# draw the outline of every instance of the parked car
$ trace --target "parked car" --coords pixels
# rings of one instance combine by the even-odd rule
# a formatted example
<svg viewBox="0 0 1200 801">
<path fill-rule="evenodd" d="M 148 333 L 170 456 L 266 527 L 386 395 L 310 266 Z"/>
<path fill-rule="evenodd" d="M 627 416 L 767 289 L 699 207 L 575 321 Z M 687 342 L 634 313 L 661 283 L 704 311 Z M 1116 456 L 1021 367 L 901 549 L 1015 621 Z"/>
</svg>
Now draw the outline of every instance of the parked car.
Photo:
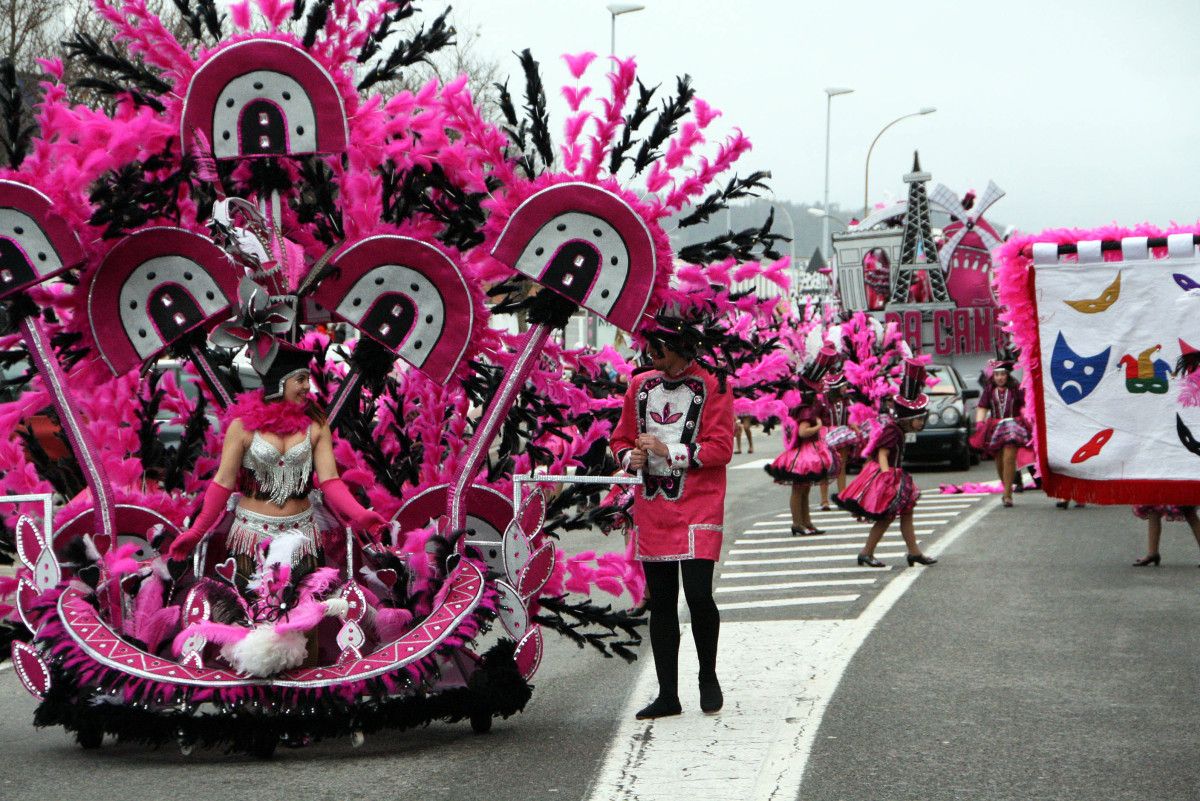
<svg viewBox="0 0 1200 801">
<path fill-rule="evenodd" d="M 974 422 L 966 407 L 966 401 L 980 397 L 980 389 L 966 387 L 958 371 L 951 365 L 930 364 L 927 372 L 938 384 L 927 387 L 926 393 L 929 397 L 929 414 L 923 431 L 908 434 L 904 453 L 905 463 L 949 462 L 953 469 L 966 470 L 972 465 L 972 453 L 968 440 L 974 428 Z"/>
</svg>

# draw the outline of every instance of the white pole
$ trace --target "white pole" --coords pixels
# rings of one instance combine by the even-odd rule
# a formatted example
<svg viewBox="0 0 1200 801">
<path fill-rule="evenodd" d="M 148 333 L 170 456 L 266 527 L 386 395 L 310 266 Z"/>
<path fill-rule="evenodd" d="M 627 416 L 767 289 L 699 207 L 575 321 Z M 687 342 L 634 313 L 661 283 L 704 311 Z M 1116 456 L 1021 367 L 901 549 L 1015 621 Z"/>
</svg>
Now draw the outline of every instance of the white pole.
<svg viewBox="0 0 1200 801">
<path fill-rule="evenodd" d="M 826 213 L 823 218 L 821 247 L 824 255 L 828 260 L 830 243 L 830 232 L 828 212 L 829 204 L 829 185 L 830 151 L 831 113 L 832 94 L 827 91 L 827 104 L 825 150 L 825 164 L 823 209 Z"/>
</svg>

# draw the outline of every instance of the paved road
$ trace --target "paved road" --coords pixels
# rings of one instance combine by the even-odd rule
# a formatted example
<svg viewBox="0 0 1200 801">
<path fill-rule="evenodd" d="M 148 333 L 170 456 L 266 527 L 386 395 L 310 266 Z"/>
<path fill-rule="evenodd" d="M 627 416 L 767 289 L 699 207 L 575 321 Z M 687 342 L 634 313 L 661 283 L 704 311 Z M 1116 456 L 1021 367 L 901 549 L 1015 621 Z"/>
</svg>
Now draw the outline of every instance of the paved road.
<svg viewBox="0 0 1200 801">
<path fill-rule="evenodd" d="M 999 577 L 1021 565 L 997 561 L 1017 535 L 992 531 L 998 523 L 1036 521 L 1030 554 L 1049 542 L 1080 559 L 1079 547 L 1060 546 L 1054 527 L 1126 514 L 1099 510 L 1058 512 L 1040 495 L 1021 497 L 1019 510 L 1001 513 L 992 498 L 926 495 L 921 524 L 923 548 L 937 550 L 956 536 L 944 563 L 930 570 L 903 568 L 898 535 L 891 534 L 879 551 L 894 567 L 887 571 L 860 571 L 852 561 L 866 531 L 836 512 L 820 519 L 841 526 L 825 537 L 797 542 L 774 529 L 786 527 L 787 490 L 771 485 L 755 462 L 778 451 L 760 444 L 759 454 L 736 457 L 730 480 L 725 561 L 717 581 L 718 599 L 725 612 L 720 669 L 729 691 L 726 712 L 713 718 L 697 714 L 685 688 L 686 715 L 663 723 L 633 725 L 630 714 L 653 691 L 649 660 L 630 667 L 551 638 L 531 706 L 522 716 L 498 723 L 488 737 L 474 737 L 466 725 L 438 725 L 406 734 L 372 737 L 359 751 L 339 742 L 300 751 L 281 751 L 272 764 L 200 751 L 185 760 L 173 748 L 154 752 L 109 743 L 99 752 L 81 752 L 62 731 L 32 729 L 32 704 L 10 672 L 0 673 L 0 799 L 148 799 L 176 797 L 184 790 L 198 798 L 340 799 L 414 795 L 433 801 L 617 798 L 795 798 L 809 748 L 813 755 L 803 798 L 996 797 L 988 793 L 936 796 L 903 793 L 923 783 L 893 784 L 880 793 L 870 780 L 855 784 L 853 773 L 869 763 L 892 775 L 904 775 L 904 767 L 888 761 L 903 756 L 901 732 L 937 727 L 940 704 L 895 709 L 924 692 L 943 693 L 949 709 L 956 662 L 972 667 L 971 682 L 1008 682 L 1013 692 L 1021 685 L 1014 667 L 1027 652 L 1056 654 L 1055 645 L 1033 647 L 1008 628 L 997 629 L 984 650 L 950 621 L 986 600 L 989 615 L 1007 612 L 1036 632 L 1028 610 L 1049 602 L 1038 594 L 1058 575 L 1028 558 L 1030 575 L 998 582 L 1010 589 L 1000 599 L 974 597 L 989 585 L 980 574 L 990 565 Z M 1143 652 L 1138 634 L 1152 641 L 1191 616 L 1181 609 L 1174 617 L 1156 616 L 1120 647 Z M 1130 577 L 1122 566 L 1142 544 L 1134 536 L 1116 562 L 1082 548 L 1094 563 L 1111 563 L 1111 579 Z M 1079 658 L 1096 659 L 1107 642 L 1096 629 L 1077 635 Z M 860 685 L 862 681 L 890 681 L 908 663 L 914 694 Z M 1104 598 L 1109 576 L 1077 567 L 1081 588 Z M 923 488 L 969 475 L 928 471 L 916 475 Z M 1161 748 L 1194 746 L 1179 730 L 1166 739 L 1144 735 Z M 969 770 L 954 761 L 957 772 L 975 781 L 990 768 L 982 760 Z M 572 548 L 614 547 L 597 537 L 574 539 Z M 1096 744 L 1080 740 L 1087 749 L 1128 745 L 1117 734 Z M 1143 713 L 1148 726 L 1159 717 L 1160 695 Z M 1172 575 L 1168 566 L 1154 575 L 1137 575 L 1146 584 Z M 1080 735 L 1090 718 L 1077 711 L 1070 717 Z M 1186 579 L 1161 591 L 1167 600 L 1178 597 Z M 929 596 L 937 614 L 910 610 Z M 969 480 L 987 480 L 990 466 L 973 468 Z M 902 600 L 879 627 L 876 621 L 897 597 Z M 696 758 L 690 769 L 678 760 L 680 749 Z M 1070 677 L 1071 660 L 1059 655 L 1060 670 Z M 1046 719 L 1040 731 L 1057 730 L 1058 720 Z M 939 654 L 941 669 L 929 665 L 929 653 Z M 933 617 L 940 621 L 937 631 L 922 630 Z M 685 635 L 683 664 L 693 657 Z M 1136 603 L 1124 613 L 1138 623 Z M 1156 662 L 1180 670 L 1178 659 Z M 962 733 L 985 737 L 988 727 Z M 890 699 L 884 715 L 875 699 Z M 988 747 L 973 740 L 971 755 Z M 1161 687 L 1163 699 L 1179 688 Z M 829 736 L 854 743 L 845 749 Z"/>
<path fill-rule="evenodd" d="M 1014 510 L 997 510 L 945 552 L 944 561 L 899 601 L 853 659 L 824 717 L 805 775 L 802 797 L 807 801 L 941 799 L 1139 801 L 1200 799 L 1200 685 L 1196 634 L 1200 620 L 1200 554 L 1185 526 L 1171 523 L 1164 533 L 1162 568 L 1133 568 L 1129 563 L 1145 551 L 1145 525 L 1117 507 L 1058 510 L 1041 495 L 1025 496 Z"/>
</svg>

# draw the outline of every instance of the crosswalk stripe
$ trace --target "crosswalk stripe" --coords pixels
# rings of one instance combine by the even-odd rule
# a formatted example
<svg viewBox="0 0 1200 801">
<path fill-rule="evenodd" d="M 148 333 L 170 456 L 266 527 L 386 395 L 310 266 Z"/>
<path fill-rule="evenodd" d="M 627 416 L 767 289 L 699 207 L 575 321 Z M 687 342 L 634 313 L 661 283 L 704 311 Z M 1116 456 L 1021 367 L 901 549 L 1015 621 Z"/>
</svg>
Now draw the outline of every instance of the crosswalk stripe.
<svg viewBox="0 0 1200 801">
<path fill-rule="evenodd" d="M 825 524 L 821 521 L 815 521 L 822 524 L 822 531 L 830 531 L 869 530 L 873 524 L 869 522 L 862 523 L 852 522 L 841 524 Z M 747 530 L 741 533 L 748 534 L 768 534 L 791 533 L 791 526 L 783 527 L 759 528 Z M 916 523 L 924 525 L 948 523 L 949 519 L 943 518 L 925 519 L 915 519 Z"/>
<path fill-rule="evenodd" d="M 933 511 L 921 512 L 914 513 L 914 519 L 940 519 L 947 520 L 958 513 L 951 511 Z M 858 522 L 846 512 L 836 515 L 812 515 L 813 521 L 835 521 Z M 779 519 L 761 520 L 753 523 L 752 528 L 772 527 L 781 525 Z"/>
<path fill-rule="evenodd" d="M 734 593 L 758 591 L 772 591 L 821 587 L 860 585 L 868 585 L 876 582 L 876 578 L 850 579 L 789 582 L 755 585 L 741 585 L 730 587 L 720 587 L 716 588 L 716 593 Z"/>
<path fill-rule="evenodd" d="M 823 568 L 808 568 L 784 570 L 761 570 L 746 572 L 724 572 L 720 573 L 720 579 L 752 579 L 766 577 L 822 575 L 853 573 L 860 573 L 864 569 L 857 566 L 851 567 Z M 883 568 L 878 572 L 886 572 Z"/>
<path fill-rule="evenodd" d="M 800 598 L 771 599 L 741 602 L 723 603 L 719 605 L 720 611 L 726 611 L 742 609 L 754 609 L 770 607 L 793 606 L 816 604 L 825 604 L 853 602 L 861 596 L 853 593 L 853 595 L 837 595 Z"/>
<path fill-rule="evenodd" d="M 820 530 L 832 532 L 832 534 L 817 534 L 806 536 L 794 535 L 795 540 L 810 540 L 814 538 L 840 536 L 837 532 L 854 532 L 859 531 L 865 533 L 871 530 L 871 523 L 848 523 L 844 525 L 828 525 Z M 742 536 L 764 534 L 792 534 L 792 525 L 784 529 L 752 529 L 742 532 Z M 915 520 L 919 526 L 926 526 L 933 524 L 948 523 L 950 520 Z M 929 528 L 922 528 L 921 531 L 933 531 Z"/>
<path fill-rule="evenodd" d="M 732 548 L 729 554 L 739 556 L 749 554 L 801 552 L 820 550 L 861 550 L 860 544 L 856 542 L 841 542 L 837 543 L 819 544 L 783 545 L 760 548 Z"/>
<path fill-rule="evenodd" d="M 755 559 L 747 560 L 737 559 L 725 560 L 723 564 L 732 565 L 793 564 L 811 562 L 820 562 L 839 561 L 853 559 L 853 555 L 840 554 L 832 555 L 802 556 L 789 556 L 785 558 Z M 904 557 L 905 551 L 875 553 L 876 558 L 881 559 L 899 557 Z"/>
<path fill-rule="evenodd" d="M 734 540 L 734 546 L 745 544 L 750 545 L 780 543 L 792 543 L 819 542 L 829 540 L 862 540 L 869 532 L 869 527 L 863 527 L 858 532 L 826 534 L 812 537 L 789 536 L 785 537 L 755 537 L 739 538 Z M 918 532 L 925 531 L 932 531 L 932 529 L 919 529 Z"/>
<path fill-rule="evenodd" d="M 935 515 L 956 514 L 972 508 L 972 505 L 926 505 L 919 502 L 915 510 L 915 514 Z M 844 510 L 832 510 L 827 512 L 819 511 L 812 511 L 811 516 L 815 519 L 834 519 L 847 517 L 851 514 Z M 790 511 L 773 515 L 772 519 L 776 520 L 787 519 L 791 517 Z M 769 520 L 759 520 L 760 524 L 770 524 Z"/>
</svg>

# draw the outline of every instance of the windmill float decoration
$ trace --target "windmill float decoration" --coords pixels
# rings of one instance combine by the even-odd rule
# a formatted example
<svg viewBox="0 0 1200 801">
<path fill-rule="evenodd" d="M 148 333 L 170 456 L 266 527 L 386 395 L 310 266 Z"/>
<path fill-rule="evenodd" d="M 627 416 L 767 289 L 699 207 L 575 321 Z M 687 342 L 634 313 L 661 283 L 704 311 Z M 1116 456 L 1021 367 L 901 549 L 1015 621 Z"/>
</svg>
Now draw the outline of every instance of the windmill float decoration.
<svg viewBox="0 0 1200 801">
<path fill-rule="evenodd" d="M 606 607 L 564 601 L 570 586 L 599 587 L 600 558 L 566 554 L 546 530 L 549 504 L 539 491 L 522 494 L 507 427 L 532 417 L 534 427 L 577 426 L 561 436 L 567 450 L 586 417 L 598 417 L 593 397 L 535 407 L 523 398 L 552 390 L 550 333 L 582 307 L 636 336 L 661 306 L 695 299 L 669 285 L 675 257 L 694 265 L 762 259 L 778 238 L 767 225 L 673 252 L 662 222 L 682 211 L 691 226 L 763 187 L 764 172 L 724 180 L 750 142 L 738 131 L 708 147 L 715 110 L 696 97 L 686 77 L 659 107 L 630 60 L 613 60 L 605 97 L 580 84 L 566 91 L 573 112 L 561 152 L 551 146 L 537 64 L 523 53 L 531 122 L 497 126 L 483 119 L 463 80 L 386 98 L 367 94 L 372 81 L 395 77 L 386 56 L 355 86 L 354 78 L 410 7 L 384 3 L 384 23 L 349 4 L 257 4 L 271 31 L 254 31 L 249 13 L 231 15 L 238 34 L 226 37 L 220 19 L 175 3 L 212 46 L 183 45 L 135 0 L 114 3 L 106 19 L 146 65 L 138 92 L 114 83 L 114 116 L 71 106 L 66 92 L 49 93 L 30 161 L 10 164 L 0 188 L 0 307 L 23 339 L 88 485 L 57 532 L 21 517 L 15 526 L 22 566 L 16 606 L 33 639 L 14 648 L 16 672 L 39 701 L 38 724 L 62 726 L 92 749 L 109 733 L 155 744 L 218 745 L 267 757 L 282 738 L 296 743 L 465 718 L 479 731 L 525 707 L 547 626 L 621 653 L 639 625 Z M 131 433 L 124 415 L 145 396 L 141 373 L 166 354 L 188 359 L 218 407 L 240 408 L 215 347 L 246 346 L 252 365 L 304 337 L 327 347 L 312 327 L 319 312 L 358 331 L 347 376 L 327 369 L 330 425 L 335 426 L 335 459 L 391 526 L 382 529 L 339 521 L 320 531 L 325 586 L 299 603 L 317 603 L 329 637 L 312 628 L 317 657 L 254 672 L 229 659 L 223 647 L 259 634 L 295 634 L 286 614 L 268 620 L 253 610 L 269 600 L 227 553 L 228 525 L 208 527 L 188 566 L 159 555 L 195 512 L 196 494 L 216 468 L 193 457 L 175 488 L 150 480 L 142 446 L 91 436 L 86 424 Z M 485 293 L 522 281 L 530 329 L 519 339 L 486 326 Z M 77 338 L 92 357 L 69 378 L 50 343 L 51 325 Z M 194 438 L 196 454 L 219 452 L 221 438 L 207 426 L 202 403 L 189 404 L 204 426 Z M 102 419 L 83 420 L 80 397 L 116 387 Z M 422 54 L 446 33 L 443 16 L 402 45 Z M 495 619 L 506 636 L 480 654 L 475 641 Z M 651 191 L 644 196 L 616 174 L 627 163 Z M 577 83 L 595 55 L 566 59 Z M 64 316 L 44 314 L 45 297 L 63 297 Z M 634 568 L 617 553 L 624 571 L 618 593 L 633 586 Z M 471 429 L 468 408 L 481 397 L 486 409 Z M 107 148 L 71 135 L 85 125 Z M 549 460 L 564 474 L 576 452 Z M 74 269 L 79 274 L 49 291 L 44 285 Z M 411 473 L 397 479 L 391 466 L 407 458 Z M 489 464 L 495 440 L 510 455 Z M 118 57 L 97 50 L 92 59 L 103 65 Z M 533 470 L 532 444 L 518 458 Z M 413 413 L 432 423 L 406 429 Z M 142 551 L 117 537 L 140 536 Z M 365 385 L 375 403 L 356 402 Z"/>
<path fill-rule="evenodd" d="M 962 200 L 943 184 L 937 184 L 929 196 L 929 200 L 950 214 L 954 220 L 943 230 L 947 238 L 939 250 L 939 258 L 946 280 L 948 294 L 960 308 L 993 306 L 998 304 L 992 280 L 992 252 L 1003 244 L 1000 237 L 984 216 L 1006 193 L 990 180 L 982 196 L 977 201 L 971 192 Z"/>
</svg>

